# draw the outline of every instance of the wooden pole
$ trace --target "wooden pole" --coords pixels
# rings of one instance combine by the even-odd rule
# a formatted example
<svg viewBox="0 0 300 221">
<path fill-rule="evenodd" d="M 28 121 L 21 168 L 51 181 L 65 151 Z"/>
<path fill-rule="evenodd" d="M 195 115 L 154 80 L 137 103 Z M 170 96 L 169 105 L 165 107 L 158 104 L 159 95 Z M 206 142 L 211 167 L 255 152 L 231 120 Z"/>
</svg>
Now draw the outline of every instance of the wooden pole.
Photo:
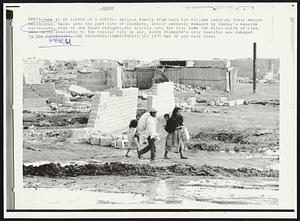
<svg viewBox="0 0 300 221">
<path fill-rule="evenodd" d="M 256 44 L 254 41 L 253 46 L 253 93 L 256 93 Z"/>
</svg>

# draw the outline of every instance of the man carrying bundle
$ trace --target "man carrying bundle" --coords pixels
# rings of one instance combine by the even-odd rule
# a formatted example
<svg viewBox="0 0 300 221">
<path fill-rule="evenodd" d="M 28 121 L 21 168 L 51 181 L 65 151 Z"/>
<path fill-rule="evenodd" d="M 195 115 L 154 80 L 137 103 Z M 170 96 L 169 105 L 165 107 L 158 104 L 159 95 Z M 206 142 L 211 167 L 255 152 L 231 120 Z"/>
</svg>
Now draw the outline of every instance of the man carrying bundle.
<svg viewBox="0 0 300 221">
<path fill-rule="evenodd" d="M 150 150 L 151 152 L 151 158 L 150 162 L 152 162 L 153 163 L 155 159 L 156 151 L 155 141 L 159 139 L 158 134 L 156 131 L 156 127 L 157 121 L 156 117 L 157 115 L 157 111 L 155 108 L 151 108 L 148 115 L 148 113 L 144 113 L 146 114 L 140 118 L 139 123 L 139 129 L 141 130 L 145 130 L 148 143 L 148 145 L 142 149 L 137 152 L 140 160 L 141 156 L 142 155 Z"/>
</svg>

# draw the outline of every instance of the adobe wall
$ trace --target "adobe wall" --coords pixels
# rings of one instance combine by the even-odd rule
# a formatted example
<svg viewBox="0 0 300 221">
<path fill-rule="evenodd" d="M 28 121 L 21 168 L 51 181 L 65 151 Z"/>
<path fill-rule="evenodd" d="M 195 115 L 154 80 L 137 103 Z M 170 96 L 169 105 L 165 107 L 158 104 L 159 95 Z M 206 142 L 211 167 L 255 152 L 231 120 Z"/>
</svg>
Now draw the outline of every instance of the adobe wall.
<svg viewBox="0 0 300 221">
<path fill-rule="evenodd" d="M 106 133 L 110 133 L 119 132 L 128 128 L 131 119 L 136 119 L 137 108 L 138 90 L 137 88 L 126 88 L 124 89 L 115 89 L 111 91 L 97 92 L 94 95 L 88 122 L 88 128 L 92 128 Z"/>
<path fill-rule="evenodd" d="M 148 112 L 151 108 L 156 108 L 158 112 L 157 115 L 159 116 L 163 116 L 164 114 L 172 112 L 173 108 L 175 107 L 174 88 L 174 83 L 172 82 L 165 82 L 161 83 L 155 84 L 151 87 L 151 93 L 147 98 L 147 108 Z"/>
</svg>

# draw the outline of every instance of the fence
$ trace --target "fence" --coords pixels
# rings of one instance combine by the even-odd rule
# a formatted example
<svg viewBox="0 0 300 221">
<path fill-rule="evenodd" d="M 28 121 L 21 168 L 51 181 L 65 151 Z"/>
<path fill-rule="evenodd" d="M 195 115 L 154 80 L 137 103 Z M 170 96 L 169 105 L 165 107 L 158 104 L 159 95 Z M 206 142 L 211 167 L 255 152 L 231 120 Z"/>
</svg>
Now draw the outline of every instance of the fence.
<svg viewBox="0 0 300 221">
<path fill-rule="evenodd" d="M 135 69 L 137 82 L 137 87 L 140 89 L 148 89 L 152 87 L 152 81 L 155 75 L 156 67 L 150 67 L 148 68 L 137 68 Z"/>
<path fill-rule="evenodd" d="M 170 81 L 177 83 L 190 85 L 194 87 L 201 86 L 207 86 L 212 89 L 223 90 L 229 91 L 235 89 L 237 70 L 233 68 L 229 72 L 226 68 L 200 67 L 193 67 L 189 68 L 183 67 L 181 68 L 172 68 L 166 69 L 164 73 Z"/>
<path fill-rule="evenodd" d="M 237 68 L 232 68 L 230 69 L 218 67 L 179 67 L 177 68 L 166 68 L 164 71 L 164 75 L 172 82 L 190 85 L 194 87 L 201 86 L 207 86 L 212 89 L 223 90 L 229 91 L 234 90 L 236 84 L 237 74 Z M 122 79 L 122 84 L 123 88 L 133 87 L 137 87 L 140 89 L 148 89 L 152 87 L 154 76 L 155 78 L 156 67 L 148 67 L 146 68 L 136 68 L 133 70 L 123 70 Z M 98 72 L 86 73 L 78 73 L 77 78 L 77 84 L 86 88 L 92 91 L 101 91 L 108 88 L 113 87 L 112 73 L 113 69 L 106 70 L 99 70 Z"/>
<path fill-rule="evenodd" d="M 114 86 L 114 84 L 112 76 L 113 72 L 117 70 L 114 68 L 110 68 L 108 69 L 102 69 L 95 71 L 87 73 L 80 73 L 80 71 L 77 75 L 77 85 L 84 87 L 92 91 L 102 91 L 106 89 L 110 88 Z M 132 71 L 124 71 L 123 69 L 122 76 L 122 84 L 123 88 L 133 87 L 137 87 L 137 83 L 136 72 Z"/>
</svg>

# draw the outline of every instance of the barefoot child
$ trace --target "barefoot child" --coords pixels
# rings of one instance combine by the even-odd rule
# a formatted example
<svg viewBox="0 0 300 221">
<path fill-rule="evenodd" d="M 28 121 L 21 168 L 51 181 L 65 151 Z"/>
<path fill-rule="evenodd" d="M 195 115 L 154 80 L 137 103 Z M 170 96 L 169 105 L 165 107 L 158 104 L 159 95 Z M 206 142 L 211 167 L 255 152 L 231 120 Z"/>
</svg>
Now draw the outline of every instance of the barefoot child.
<svg viewBox="0 0 300 221">
<path fill-rule="evenodd" d="M 127 137 L 128 135 L 128 146 L 127 151 L 125 155 L 127 157 L 129 157 L 129 154 L 130 150 L 138 150 L 139 146 L 139 140 L 140 142 L 139 134 L 137 130 L 138 122 L 137 120 L 131 120 L 130 123 L 128 132 Z"/>
</svg>

